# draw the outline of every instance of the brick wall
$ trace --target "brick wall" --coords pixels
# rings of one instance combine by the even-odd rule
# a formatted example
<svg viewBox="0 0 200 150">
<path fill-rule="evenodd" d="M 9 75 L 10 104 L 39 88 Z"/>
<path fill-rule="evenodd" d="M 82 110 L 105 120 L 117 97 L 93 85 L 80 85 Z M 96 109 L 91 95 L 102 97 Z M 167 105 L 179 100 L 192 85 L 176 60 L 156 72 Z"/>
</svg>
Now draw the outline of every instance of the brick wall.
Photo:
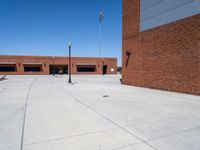
<svg viewBox="0 0 200 150">
<path fill-rule="evenodd" d="M 123 26 L 123 41 L 123 61 L 122 82 L 126 84 L 144 87 L 159 89 L 171 91 L 200 95 L 200 14 L 187 18 L 149 30 L 139 33 L 136 31 L 132 32 L 131 30 L 127 37 L 126 34 L 127 31 L 126 26 Z M 131 0 L 124 0 L 124 4 L 123 11 L 124 13 L 123 18 L 124 24 L 131 24 L 126 17 L 126 14 L 130 12 L 129 17 L 134 17 L 135 16 L 130 10 L 139 7 L 139 0 L 134 0 L 136 5 L 129 5 Z M 129 60 L 128 60 L 127 50 L 129 54 Z"/>
<path fill-rule="evenodd" d="M 15 63 L 16 63 L 17 72 L 0 72 L 0 74 L 15 75 L 46 75 L 50 74 L 50 65 L 68 65 L 68 57 L 62 57 L 44 56 L 1 56 L 0 54 L 0 65 L 4 64 Z M 108 67 L 107 75 L 108 74 L 116 74 L 117 72 L 117 58 L 104 58 L 86 57 L 72 57 L 72 61 L 71 64 L 72 64 L 71 68 L 72 70 L 72 74 L 102 74 L 103 72 L 103 63 L 105 63 Z M 25 63 L 31 64 L 31 63 L 35 64 L 39 63 L 38 64 L 42 65 L 42 72 L 24 72 L 24 64 L 27 64 Z M 83 73 L 77 72 L 77 65 L 79 64 L 83 64 L 81 65 L 88 64 L 96 65 L 96 71 L 94 72 L 81 72 Z M 115 71 L 111 71 L 111 68 L 115 69 L 113 70 Z"/>
<path fill-rule="evenodd" d="M 131 37 L 139 34 L 140 30 L 140 1 L 138 0 L 123 0 L 123 24 L 122 22 L 123 26 L 123 39 L 131 38 Z"/>
</svg>

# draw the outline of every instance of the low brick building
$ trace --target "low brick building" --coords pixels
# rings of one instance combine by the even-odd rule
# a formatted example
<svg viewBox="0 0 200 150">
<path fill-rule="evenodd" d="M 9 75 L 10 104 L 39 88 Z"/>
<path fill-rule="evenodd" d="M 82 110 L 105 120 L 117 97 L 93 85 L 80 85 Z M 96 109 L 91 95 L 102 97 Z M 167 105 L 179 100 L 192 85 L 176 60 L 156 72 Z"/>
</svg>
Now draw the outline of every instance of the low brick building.
<svg viewBox="0 0 200 150">
<path fill-rule="evenodd" d="M 40 56 L 0 56 L 0 74 L 13 75 L 40 75 L 59 74 L 68 74 L 68 64 L 69 60 L 68 57 Z M 76 57 L 72 57 L 72 58 L 71 66 L 72 74 L 116 74 L 117 72 L 117 58 L 96 58 Z"/>
<path fill-rule="evenodd" d="M 186 93 L 200 95 L 200 14 L 189 17 L 167 24 L 147 30 L 143 32 L 140 32 L 140 0 L 123 0 L 123 59 L 122 80 L 123 84 L 127 84 L 136 86 L 152 88 L 165 90 Z"/>
</svg>

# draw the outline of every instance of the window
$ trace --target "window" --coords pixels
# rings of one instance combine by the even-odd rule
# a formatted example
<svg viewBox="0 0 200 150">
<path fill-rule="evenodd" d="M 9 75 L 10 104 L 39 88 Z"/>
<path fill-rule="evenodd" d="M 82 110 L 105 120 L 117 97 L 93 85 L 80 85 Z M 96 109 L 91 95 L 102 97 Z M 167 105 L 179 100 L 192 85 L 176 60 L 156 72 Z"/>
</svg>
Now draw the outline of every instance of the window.
<svg viewBox="0 0 200 150">
<path fill-rule="evenodd" d="M 16 72 L 17 71 L 16 66 L 17 65 L 4 64 L 0 64 L 0 72 Z"/>
<path fill-rule="evenodd" d="M 42 72 L 43 70 L 42 69 L 42 65 L 24 65 L 24 72 Z"/>
<path fill-rule="evenodd" d="M 77 65 L 77 72 L 96 72 L 96 65 Z"/>
</svg>

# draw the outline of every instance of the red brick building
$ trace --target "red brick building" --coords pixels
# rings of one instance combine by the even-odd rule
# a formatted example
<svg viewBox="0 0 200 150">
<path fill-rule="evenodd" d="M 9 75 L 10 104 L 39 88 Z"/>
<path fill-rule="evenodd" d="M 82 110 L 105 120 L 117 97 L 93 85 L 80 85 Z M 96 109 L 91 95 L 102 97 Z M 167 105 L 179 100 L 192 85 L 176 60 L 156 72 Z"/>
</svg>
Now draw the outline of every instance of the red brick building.
<svg viewBox="0 0 200 150">
<path fill-rule="evenodd" d="M 123 0 L 123 58 L 122 83 L 136 86 L 152 88 L 165 90 L 186 93 L 200 95 L 200 14 L 195 15 L 188 18 L 186 18 L 148 30 L 140 33 L 140 0 Z"/>
<path fill-rule="evenodd" d="M 13 75 L 47 75 L 55 73 L 56 74 L 68 74 L 68 61 L 69 63 L 68 57 L 40 56 L 0 56 L 0 74 Z M 72 64 L 71 68 L 72 70 L 72 74 L 116 74 L 117 72 L 117 58 L 92 58 L 76 57 L 72 57 Z"/>
</svg>

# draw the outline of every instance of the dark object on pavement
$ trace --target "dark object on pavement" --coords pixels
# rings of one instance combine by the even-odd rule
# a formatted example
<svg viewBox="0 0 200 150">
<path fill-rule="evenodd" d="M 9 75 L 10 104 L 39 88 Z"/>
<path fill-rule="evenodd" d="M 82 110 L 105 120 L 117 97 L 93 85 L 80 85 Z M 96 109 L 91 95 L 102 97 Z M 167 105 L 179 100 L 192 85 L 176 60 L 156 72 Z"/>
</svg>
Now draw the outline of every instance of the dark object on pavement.
<svg viewBox="0 0 200 150">
<path fill-rule="evenodd" d="M 104 99 L 105 98 L 109 97 L 109 95 L 103 95 Z"/>
</svg>

